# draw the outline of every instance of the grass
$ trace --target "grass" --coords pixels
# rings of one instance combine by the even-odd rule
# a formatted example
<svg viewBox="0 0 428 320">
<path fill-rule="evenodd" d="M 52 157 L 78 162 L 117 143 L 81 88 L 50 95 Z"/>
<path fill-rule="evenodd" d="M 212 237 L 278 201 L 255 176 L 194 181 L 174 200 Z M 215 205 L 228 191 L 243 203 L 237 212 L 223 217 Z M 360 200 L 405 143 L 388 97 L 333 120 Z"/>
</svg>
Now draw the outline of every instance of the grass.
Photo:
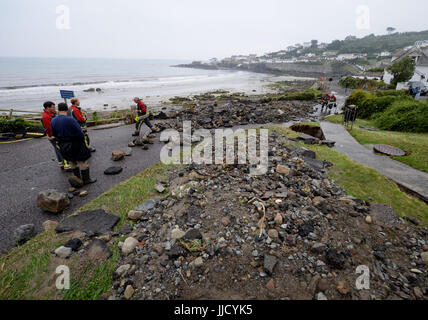
<svg viewBox="0 0 428 320">
<path fill-rule="evenodd" d="M 359 128 L 361 126 L 376 128 L 374 121 L 357 119 L 352 131 L 349 132 L 361 145 L 383 144 L 387 144 L 401 149 L 406 151 L 407 155 L 402 157 L 391 157 L 395 160 L 399 161 L 419 170 L 428 172 L 428 133 L 412 133 L 389 131 L 370 131 Z M 342 122 L 342 115 L 331 115 L 325 119 L 331 122 L 341 124 Z"/>
<path fill-rule="evenodd" d="M 47 299 L 95 300 L 105 293 L 110 291 L 113 279 L 112 274 L 116 267 L 116 263 L 120 255 L 119 250 L 115 244 L 111 249 L 113 254 L 109 260 L 98 263 L 87 262 L 83 265 L 77 258 L 67 261 L 71 276 L 70 290 L 63 292 L 58 291 L 55 286 L 55 278 L 46 284 L 46 279 L 53 278 L 56 266 L 52 266 L 53 258 L 51 251 L 66 243 L 65 235 L 49 232 L 40 234 L 23 245 L 14 249 L 0 258 L 0 300 Z M 120 230 L 127 221 L 127 213 L 155 194 L 154 186 L 160 180 L 165 179 L 169 166 L 158 163 L 128 180 L 117 185 L 97 198 L 81 207 L 78 212 L 102 208 L 108 212 L 120 216 L 120 221 L 116 227 L 116 231 Z M 122 240 L 118 239 L 116 243 Z"/>
<path fill-rule="evenodd" d="M 330 179 L 335 180 L 338 185 L 346 190 L 347 194 L 373 203 L 380 203 L 390 205 L 401 217 L 408 216 L 417 218 L 422 226 L 428 227 L 428 206 L 423 202 L 416 198 L 411 196 L 400 190 L 396 184 L 379 173 L 375 170 L 353 160 L 326 146 L 314 145 L 305 145 L 299 142 L 297 146 L 306 148 L 316 152 L 318 159 L 330 161 L 334 165 L 330 170 L 328 175 Z M 275 127 L 274 130 L 289 137 L 295 137 L 299 135 L 287 128 L 279 128 Z"/>
</svg>

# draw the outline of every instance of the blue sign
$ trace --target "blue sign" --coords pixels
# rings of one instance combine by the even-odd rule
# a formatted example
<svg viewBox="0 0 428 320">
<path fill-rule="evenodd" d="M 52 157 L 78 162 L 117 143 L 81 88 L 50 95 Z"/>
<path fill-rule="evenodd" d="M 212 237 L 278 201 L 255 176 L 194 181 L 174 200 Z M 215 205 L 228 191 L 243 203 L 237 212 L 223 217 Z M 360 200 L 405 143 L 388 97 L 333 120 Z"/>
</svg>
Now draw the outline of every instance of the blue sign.
<svg viewBox="0 0 428 320">
<path fill-rule="evenodd" d="M 74 93 L 73 91 L 61 90 L 60 91 L 61 97 L 64 99 L 69 99 L 74 98 Z"/>
</svg>

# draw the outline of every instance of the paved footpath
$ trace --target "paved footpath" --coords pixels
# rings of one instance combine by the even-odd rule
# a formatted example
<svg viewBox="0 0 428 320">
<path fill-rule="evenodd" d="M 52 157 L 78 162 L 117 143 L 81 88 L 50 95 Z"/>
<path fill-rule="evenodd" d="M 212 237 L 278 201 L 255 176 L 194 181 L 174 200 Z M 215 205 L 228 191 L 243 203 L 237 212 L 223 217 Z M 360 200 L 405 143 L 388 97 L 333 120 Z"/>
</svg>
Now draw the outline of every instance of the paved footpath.
<svg viewBox="0 0 428 320">
<path fill-rule="evenodd" d="M 373 151 L 368 149 L 357 142 L 345 128 L 344 126 L 338 124 L 334 124 L 327 121 L 321 121 L 320 123 L 326 139 L 336 141 L 336 145 L 334 149 L 352 159 L 376 170 L 383 175 L 410 190 L 416 193 L 428 201 L 428 173 L 417 170 L 402 163 L 394 160 L 386 156 L 382 156 L 376 155 Z"/>
</svg>

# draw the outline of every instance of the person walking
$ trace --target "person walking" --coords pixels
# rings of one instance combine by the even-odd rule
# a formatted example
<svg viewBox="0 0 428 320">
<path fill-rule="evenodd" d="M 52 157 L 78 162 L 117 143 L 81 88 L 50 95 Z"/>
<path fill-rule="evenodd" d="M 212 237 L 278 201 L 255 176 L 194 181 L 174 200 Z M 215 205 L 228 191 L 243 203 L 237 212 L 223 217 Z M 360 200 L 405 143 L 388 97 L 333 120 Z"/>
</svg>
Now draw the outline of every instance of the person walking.
<svg viewBox="0 0 428 320">
<path fill-rule="evenodd" d="M 149 117 L 149 113 L 147 111 L 147 107 L 141 99 L 135 96 L 134 101 L 137 105 L 137 117 L 135 118 L 136 122 L 136 130 L 132 136 L 137 138 L 140 134 L 142 124 L 144 123 L 150 128 L 152 133 L 157 132 L 158 132 L 153 126 L 150 122 L 148 118 Z"/>
<path fill-rule="evenodd" d="M 68 111 L 68 115 L 73 117 L 79 124 L 80 125 L 85 136 L 85 142 L 88 148 L 91 152 L 95 152 L 96 150 L 94 147 L 90 146 L 90 141 L 87 129 L 87 125 L 86 123 L 87 119 L 86 116 L 82 110 L 80 106 L 80 100 L 77 98 L 72 98 L 71 100 L 71 104 L 72 104 Z"/>
<path fill-rule="evenodd" d="M 42 124 L 48 137 L 49 142 L 51 143 L 54 148 L 55 153 L 58 161 L 58 164 L 62 170 L 69 172 L 73 170 L 70 165 L 62 156 L 59 149 L 56 138 L 52 135 L 51 120 L 56 116 L 55 105 L 52 101 L 48 101 L 43 104 L 44 110 L 42 117 Z"/>
<path fill-rule="evenodd" d="M 86 145 L 85 141 L 85 137 L 81 127 L 75 119 L 67 115 L 68 109 L 67 105 L 61 102 L 58 106 L 58 113 L 60 114 L 51 121 L 52 133 L 57 139 L 61 154 L 68 161 L 69 161 L 73 169 L 73 176 L 69 178 L 70 184 L 74 187 L 80 187 L 84 185 L 95 183 L 98 180 L 90 178 L 90 172 L 88 160 L 91 156 L 91 152 Z"/>
<path fill-rule="evenodd" d="M 415 100 L 419 100 L 421 95 L 421 86 L 420 88 L 419 86 L 415 88 L 415 97 L 414 95 Z"/>
</svg>

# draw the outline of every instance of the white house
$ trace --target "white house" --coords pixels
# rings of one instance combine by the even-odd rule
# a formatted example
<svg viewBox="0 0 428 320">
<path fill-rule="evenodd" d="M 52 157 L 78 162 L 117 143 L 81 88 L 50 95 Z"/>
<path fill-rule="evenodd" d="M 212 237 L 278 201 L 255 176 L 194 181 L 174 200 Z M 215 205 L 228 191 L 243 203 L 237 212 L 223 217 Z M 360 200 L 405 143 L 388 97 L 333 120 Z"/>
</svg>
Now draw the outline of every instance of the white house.
<svg viewBox="0 0 428 320">
<path fill-rule="evenodd" d="M 357 54 L 339 54 L 337 58 L 337 60 L 342 61 L 347 60 L 351 60 L 355 59 L 359 57 Z"/>
<path fill-rule="evenodd" d="M 391 64 L 393 64 L 402 60 L 407 57 L 410 57 L 414 59 L 416 63 L 415 73 L 409 81 L 423 81 L 428 87 L 428 49 L 424 50 L 416 46 L 415 46 L 410 49 L 406 51 L 402 51 L 399 55 L 393 58 Z M 393 77 L 392 73 L 391 75 L 385 68 L 384 77 L 384 83 L 390 84 Z"/>
</svg>

